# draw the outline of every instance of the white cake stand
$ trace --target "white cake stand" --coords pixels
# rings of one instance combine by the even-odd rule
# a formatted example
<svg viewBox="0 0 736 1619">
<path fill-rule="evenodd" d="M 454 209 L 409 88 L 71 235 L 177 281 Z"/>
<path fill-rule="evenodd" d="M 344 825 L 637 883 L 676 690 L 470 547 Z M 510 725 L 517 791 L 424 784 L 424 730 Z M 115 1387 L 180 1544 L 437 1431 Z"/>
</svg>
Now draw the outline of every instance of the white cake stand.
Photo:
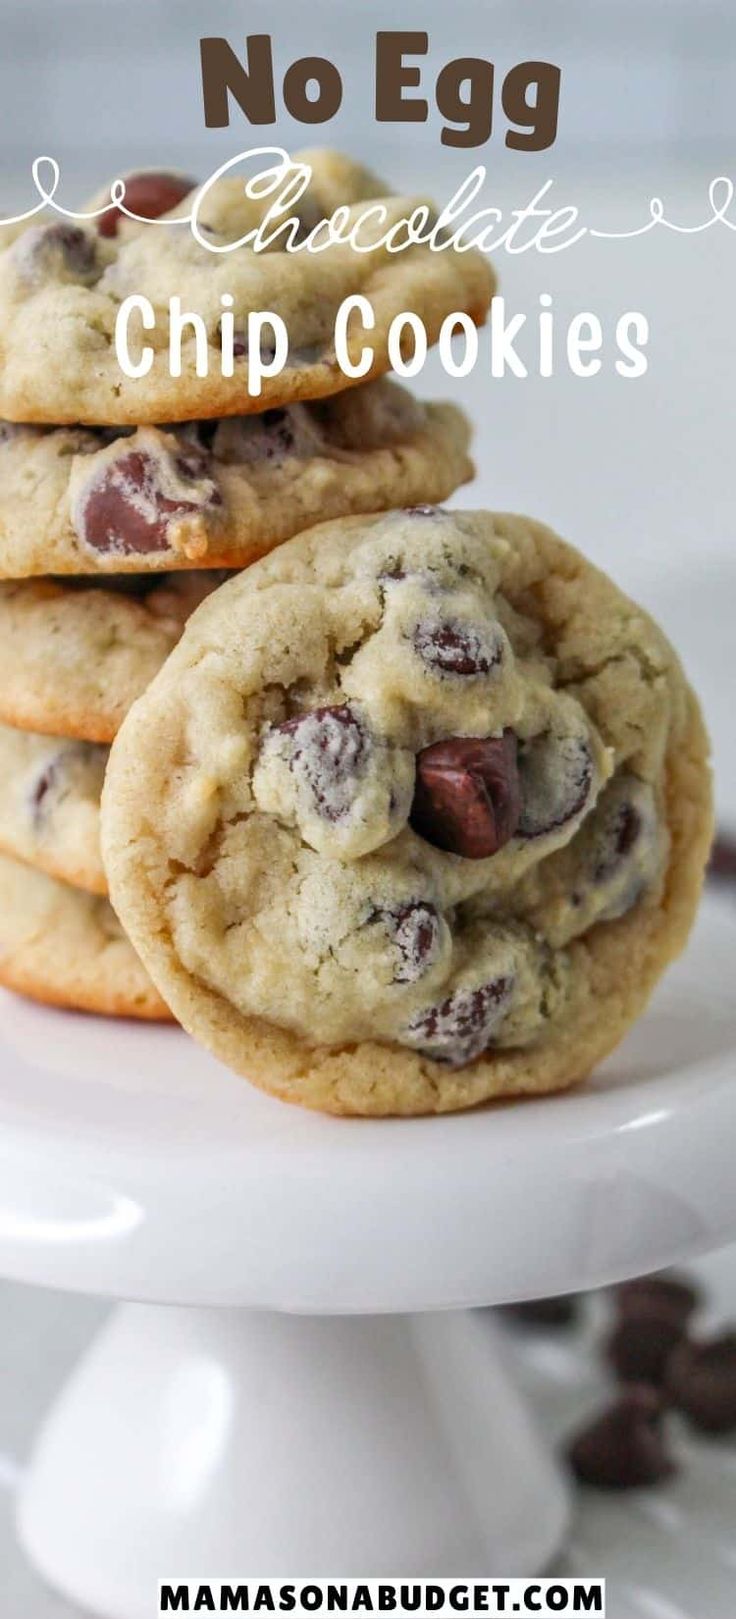
<svg viewBox="0 0 736 1619">
<path fill-rule="evenodd" d="M 21 1540 L 46 1577 L 85 1608 L 113 1619 L 150 1619 L 159 1579 L 239 1576 L 523 1574 L 541 1569 L 560 1545 L 567 1519 L 566 1491 L 512 1378 L 491 1321 L 468 1307 L 599 1285 L 717 1245 L 736 1233 L 736 1007 L 732 990 L 736 911 L 709 899 L 687 958 L 669 976 L 648 1016 L 592 1085 L 574 1095 L 436 1120 L 371 1122 L 330 1120 L 272 1101 L 234 1078 L 181 1035 L 53 1013 L 7 997 L 0 1007 L 0 1271 L 17 1279 L 140 1301 L 120 1307 L 75 1374 L 40 1435 L 20 1507 Z"/>
</svg>

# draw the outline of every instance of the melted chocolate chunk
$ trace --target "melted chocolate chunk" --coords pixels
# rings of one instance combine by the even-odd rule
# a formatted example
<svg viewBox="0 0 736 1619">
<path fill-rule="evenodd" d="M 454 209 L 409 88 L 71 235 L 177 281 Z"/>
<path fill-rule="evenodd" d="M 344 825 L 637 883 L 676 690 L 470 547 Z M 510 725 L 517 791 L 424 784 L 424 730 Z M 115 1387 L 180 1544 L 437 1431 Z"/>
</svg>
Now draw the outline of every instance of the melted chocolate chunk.
<svg viewBox="0 0 736 1619">
<path fill-rule="evenodd" d="M 365 729 L 350 705 L 323 706 L 275 727 L 273 734 L 290 738 L 292 743 L 290 766 L 309 786 L 317 807 L 326 821 L 337 822 L 349 812 L 355 795 L 355 785 L 367 759 L 370 743 Z"/>
<path fill-rule="evenodd" d="M 435 907 L 423 900 L 401 906 L 394 910 L 376 910 L 370 920 L 379 920 L 385 928 L 397 953 L 397 963 L 394 973 L 394 981 L 398 983 L 415 983 L 422 977 L 437 958 L 441 936 L 441 919 Z"/>
<path fill-rule="evenodd" d="M 560 739 L 547 732 L 519 746 L 518 764 L 522 804 L 517 835 L 529 839 L 547 834 L 563 826 L 580 814 L 589 798 L 593 782 L 593 761 L 589 745 L 584 739 L 573 737 Z"/>
<path fill-rule="evenodd" d="M 218 487 L 208 478 L 210 462 L 205 452 L 192 443 L 173 456 L 167 451 L 159 454 L 147 449 L 122 447 L 120 454 L 92 472 L 89 482 L 75 503 L 74 517 L 76 532 L 82 541 L 96 551 L 106 554 L 150 554 L 168 549 L 170 524 L 174 521 L 222 505 Z M 172 480 L 179 491 L 174 495 L 165 493 Z M 196 486 L 205 479 L 204 489 Z M 188 484 L 191 488 L 191 497 L 186 494 Z"/>
<path fill-rule="evenodd" d="M 124 203 L 131 213 L 141 218 L 149 220 L 157 219 L 177 206 L 196 186 L 197 182 L 190 178 L 162 171 L 133 174 L 125 178 L 125 188 Z M 112 205 L 97 218 L 97 230 L 100 235 L 107 238 L 116 236 L 121 219 L 126 217 L 116 205 Z"/>
<path fill-rule="evenodd" d="M 502 642 L 490 627 L 469 625 L 453 621 L 437 622 L 422 621 L 416 627 L 412 638 L 415 651 L 425 665 L 435 673 L 466 677 L 486 676 L 501 663 L 503 655 Z"/>
<path fill-rule="evenodd" d="M 665 1444 L 662 1402 L 656 1391 L 649 1387 L 632 1386 L 621 1394 L 621 1398 L 573 1439 L 568 1452 L 570 1464 L 577 1478 L 586 1484 L 605 1489 L 630 1489 L 656 1484 L 672 1474 L 675 1468 Z"/>
<path fill-rule="evenodd" d="M 427 747 L 418 754 L 415 792 L 409 821 L 417 834 L 436 847 L 469 859 L 489 858 L 514 836 L 518 824 L 521 805 L 516 760 L 517 741 L 513 732 L 507 729 L 500 738 L 451 738 Z"/>
<path fill-rule="evenodd" d="M 474 988 L 456 990 L 438 1005 L 430 1008 L 412 1019 L 408 1030 L 411 1043 L 432 1059 L 457 1067 L 467 1064 L 487 1049 L 494 1033 L 509 1009 L 514 989 L 514 976 L 505 975 Z"/>
<path fill-rule="evenodd" d="M 701 1290 L 686 1277 L 675 1273 L 665 1272 L 648 1275 L 619 1284 L 614 1291 L 615 1301 L 622 1316 L 653 1312 L 661 1315 L 666 1314 L 685 1324 L 701 1304 Z"/>
<path fill-rule="evenodd" d="M 659 1387 L 664 1384 L 667 1367 L 673 1352 L 682 1340 L 685 1330 L 685 1321 L 666 1311 L 659 1313 L 651 1307 L 647 1310 L 624 1315 L 612 1332 L 606 1346 L 607 1357 L 621 1381 L 648 1384 Z"/>
<path fill-rule="evenodd" d="M 17 239 L 11 251 L 21 274 L 29 281 L 52 278 L 60 281 L 90 283 L 98 277 L 100 270 L 95 237 L 79 226 L 61 220 L 53 223 L 32 228 Z"/>
<path fill-rule="evenodd" d="M 697 1429 L 714 1434 L 723 1434 L 736 1431 L 736 1332 L 730 1331 L 708 1341 L 681 1343 L 668 1364 L 666 1386 L 668 1395 L 672 1402 Z"/>
</svg>

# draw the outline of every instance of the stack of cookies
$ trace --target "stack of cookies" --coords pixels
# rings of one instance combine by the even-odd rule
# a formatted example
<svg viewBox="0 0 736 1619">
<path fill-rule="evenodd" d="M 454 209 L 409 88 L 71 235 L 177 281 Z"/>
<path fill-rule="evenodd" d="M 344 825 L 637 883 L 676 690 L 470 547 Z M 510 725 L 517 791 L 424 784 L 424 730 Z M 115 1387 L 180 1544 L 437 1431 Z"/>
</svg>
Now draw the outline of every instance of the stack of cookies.
<svg viewBox="0 0 736 1619">
<path fill-rule="evenodd" d="M 430 342 L 454 310 L 482 322 L 493 290 L 489 268 L 478 254 L 433 253 L 419 246 L 393 256 L 383 247 L 360 255 L 338 245 L 316 253 L 213 251 L 238 241 L 267 207 L 245 197 L 242 179 L 223 178 L 210 188 L 199 221 L 209 247 L 198 244 L 186 223 L 193 183 L 175 175 L 131 176 L 125 203 L 146 225 L 110 208 L 81 224 L 48 212 L 5 232 L 0 247 L 0 563 L 0 983 L 43 1001 L 109 1014 L 155 1019 L 170 1015 L 110 906 L 99 836 L 100 798 L 110 745 L 130 708 L 165 662 L 192 611 L 226 577 L 320 520 L 439 502 L 472 475 L 467 422 L 454 406 L 422 404 L 386 377 L 390 321 L 407 307 L 421 316 Z M 305 231 L 342 204 L 357 215 L 384 190 L 366 171 L 334 154 L 309 154 L 313 179 L 296 212 Z M 342 299 L 358 291 L 372 302 L 371 373 L 350 390 L 333 354 L 334 319 Z M 256 398 L 248 393 L 247 315 L 253 309 L 278 312 L 290 332 L 289 362 Z M 113 341 L 118 310 L 130 293 L 148 298 L 156 313 L 156 330 L 138 334 L 151 347 L 149 372 L 135 381 L 122 373 Z M 171 376 L 167 301 L 178 294 L 197 317 L 182 344 L 180 374 Z M 235 309 L 234 375 L 223 375 L 222 309 Z M 383 196 L 388 222 L 411 212 L 412 199 Z M 363 337 L 357 326 L 348 339 L 357 358 Z M 202 328 L 206 333 L 207 375 L 201 375 Z"/>
</svg>

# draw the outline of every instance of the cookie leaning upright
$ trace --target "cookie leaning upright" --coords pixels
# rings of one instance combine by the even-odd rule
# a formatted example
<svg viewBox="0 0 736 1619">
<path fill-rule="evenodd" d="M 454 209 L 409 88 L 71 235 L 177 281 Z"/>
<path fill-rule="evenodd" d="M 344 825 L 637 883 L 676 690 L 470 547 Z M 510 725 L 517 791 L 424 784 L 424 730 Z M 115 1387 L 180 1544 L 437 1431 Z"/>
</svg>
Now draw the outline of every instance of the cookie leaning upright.
<svg viewBox="0 0 736 1619">
<path fill-rule="evenodd" d="M 367 376 L 378 376 L 389 370 L 388 335 L 394 316 L 411 309 L 423 322 L 430 343 L 436 342 L 444 317 L 460 310 L 480 324 L 486 317 L 494 282 L 487 261 L 476 251 L 435 250 L 418 244 L 397 252 L 379 243 L 389 230 L 410 215 L 422 199 L 394 195 L 371 173 L 336 153 L 315 151 L 296 156 L 311 168 L 310 183 L 293 210 L 303 237 L 341 208 L 348 223 L 360 220 L 360 250 L 335 240 L 318 252 L 284 250 L 282 238 L 265 252 L 239 243 L 264 220 L 271 199 L 252 200 L 244 194 L 244 176 L 227 175 L 207 187 L 198 219 L 204 246 L 190 230 L 191 192 L 173 207 L 157 208 L 157 224 L 124 221 L 112 236 L 48 213 L 24 229 L 7 231 L 0 253 L 0 416 L 27 423 L 149 424 L 260 411 L 269 406 L 332 395 L 351 384 L 337 362 L 334 346 L 335 317 L 345 298 L 358 293 L 369 300 L 375 318 L 369 336 L 374 355 Z M 249 362 L 243 324 L 251 310 L 273 311 L 284 320 L 289 335 L 289 362 L 280 375 L 265 379 L 259 396 L 247 394 Z M 152 363 L 148 374 L 134 379 L 121 372 L 113 341 L 120 304 L 131 294 L 148 299 L 156 318 L 155 330 L 137 329 L 136 338 L 151 345 Z M 197 376 L 195 329 L 190 327 L 182 347 L 181 376 L 171 376 L 169 361 L 169 299 L 173 293 L 204 322 L 208 375 Z M 222 375 L 222 295 L 231 297 L 236 332 L 234 376 Z M 356 318 L 348 328 L 348 355 L 358 361 L 366 338 Z"/>
<path fill-rule="evenodd" d="M 696 700 L 664 635 L 607 578 L 543 526 L 526 519 L 425 508 L 319 526 L 222 587 L 197 610 L 161 673 L 131 711 L 112 749 L 103 799 L 103 850 L 113 902 L 161 993 L 185 1028 L 238 1071 L 278 1096 L 337 1113 L 380 1114 L 450 1111 L 495 1097 L 546 1092 L 580 1081 L 619 1040 L 686 939 L 695 910 L 712 829 L 708 746 Z"/>
</svg>

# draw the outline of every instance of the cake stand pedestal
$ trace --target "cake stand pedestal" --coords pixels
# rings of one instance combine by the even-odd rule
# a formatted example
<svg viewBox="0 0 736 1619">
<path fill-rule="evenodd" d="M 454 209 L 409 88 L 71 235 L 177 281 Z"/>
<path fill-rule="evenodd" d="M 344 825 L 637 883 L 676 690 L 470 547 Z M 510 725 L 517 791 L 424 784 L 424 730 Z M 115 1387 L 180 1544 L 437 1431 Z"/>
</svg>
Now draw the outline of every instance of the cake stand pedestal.
<svg viewBox="0 0 736 1619">
<path fill-rule="evenodd" d="M 157 1581 L 261 1576 L 520 1575 L 543 1569 L 562 1542 L 567 1519 L 566 1486 L 515 1386 L 507 1342 L 474 1306 L 597 1286 L 718 1245 L 736 1233 L 736 1021 L 732 973 L 736 920 L 723 902 L 708 901 L 686 959 L 672 971 L 650 1012 L 592 1084 L 575 1094 L 441 1119 L 357 1122 L 320 1117 L 273 1101 L 232 1077 L 178 1032 L 107 1023 L 48 1011 L 5 996 L 0 1006 L 0 1272 L 16 1279 L 139 1301 L 121 1305 L 79 1366 L 39 1436 L 18 1511 L 21 1541 L 46 1578 L 89 1611 L 114 1619 L 148 1619 L 157 1612 Z"/>
</svg>

